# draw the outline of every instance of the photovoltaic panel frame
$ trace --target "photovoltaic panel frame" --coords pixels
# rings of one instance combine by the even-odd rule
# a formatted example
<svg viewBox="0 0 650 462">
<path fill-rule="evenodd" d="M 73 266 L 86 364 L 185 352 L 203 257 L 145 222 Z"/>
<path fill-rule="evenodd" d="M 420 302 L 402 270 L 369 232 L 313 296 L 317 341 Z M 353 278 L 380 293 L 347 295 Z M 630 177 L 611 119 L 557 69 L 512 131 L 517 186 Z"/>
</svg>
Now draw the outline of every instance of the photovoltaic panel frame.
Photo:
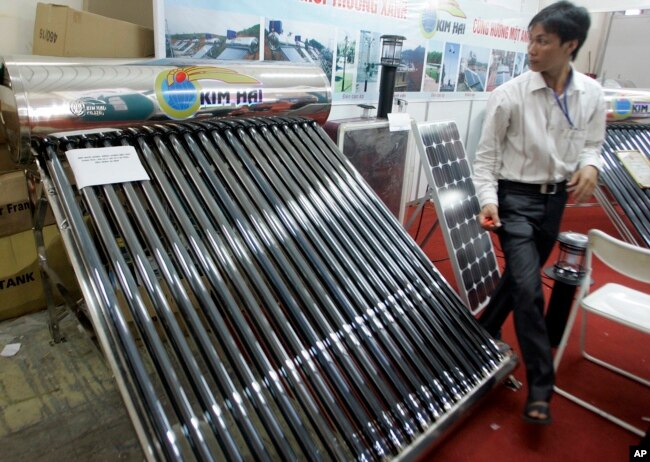
<svg viewBox="0 0 650 462">
<path fill-rule="evenodd" d="M 434 204 L 458 287 L 459 294 L 472 313 L 476 313 L 484 307 L 500 277 L 498 265 L 489 233 L 481 228 L 476 217 L 481 210 L 471 177 L 470 167 L 455 121 L 439 122 L 413 123 L 413 129 L 421 160 L 429 184 L 432 191 L 431 198 Z"/>
</svg>

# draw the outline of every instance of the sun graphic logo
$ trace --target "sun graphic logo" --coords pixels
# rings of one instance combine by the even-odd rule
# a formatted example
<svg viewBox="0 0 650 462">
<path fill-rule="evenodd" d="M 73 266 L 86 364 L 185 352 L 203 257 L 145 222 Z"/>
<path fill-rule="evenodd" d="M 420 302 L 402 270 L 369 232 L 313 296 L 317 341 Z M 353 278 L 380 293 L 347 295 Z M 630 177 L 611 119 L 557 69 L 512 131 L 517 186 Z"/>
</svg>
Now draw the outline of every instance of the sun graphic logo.
<svg viewBox="0 0 650 462">
<path fill-rule="evenodd" d="M 155 92 L 158 103 L 164 113 L 173 119 L 185 119 L 194 115 L 201 108 L 201 97 L 202 87 L 199 81 L 217 81 L 234 85 L 260 84 L 255 78 L 240 73 L 231 69 L 211 66 L 189 66 L 176 68 L 171 70 L 162 72 L 156 77 L 155 86 Z"/>
<path fill-rule="evenodd" d="M 424 5 L 420 19 L 420 29 L 424 38 L 429 39 L 433 37 L 437 30 L 439 15 L 442 12 L 446 12 L 452 16 L 464 19 L 467 17 L 460 7 L 459 3 L 455 0 L 430 0 Z"/>
</svg>

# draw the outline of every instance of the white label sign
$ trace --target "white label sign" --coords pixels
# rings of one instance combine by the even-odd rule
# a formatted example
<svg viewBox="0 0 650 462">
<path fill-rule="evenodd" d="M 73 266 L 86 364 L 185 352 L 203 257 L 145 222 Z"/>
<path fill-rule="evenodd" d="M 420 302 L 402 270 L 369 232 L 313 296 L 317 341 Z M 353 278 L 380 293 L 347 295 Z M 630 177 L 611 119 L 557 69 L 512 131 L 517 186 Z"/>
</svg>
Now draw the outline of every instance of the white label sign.
<svg viewBox="0 0 650 462">
<path fill-rule="evenodd" d="M 408 113 L 388 113 L 389 127 L 389 131 L 399 131 L 410 130 L 411 126 L 411 122 L 410 117 Z"/>
<path fill-rule="evenodd" d="M 131 146 L 118 146 L 114 147 L 75 149 L 66 151 L 66 156 L 72 170 L 79 190 L 83 187 L 128 182 L 146 180 L 150 179 L 139 159 L 135 148 Z"/>
</svg>

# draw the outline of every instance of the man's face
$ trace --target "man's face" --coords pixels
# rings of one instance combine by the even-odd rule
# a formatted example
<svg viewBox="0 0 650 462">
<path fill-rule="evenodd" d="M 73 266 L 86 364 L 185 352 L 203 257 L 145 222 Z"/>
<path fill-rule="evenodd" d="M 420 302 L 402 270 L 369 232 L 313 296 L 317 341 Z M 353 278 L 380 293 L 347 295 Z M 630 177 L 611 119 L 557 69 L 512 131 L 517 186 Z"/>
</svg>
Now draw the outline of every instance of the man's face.
<svg viewBox="0 0 650 462">
<path fill-rule="evenodd" d="M 530 39 L 528 46 L 529 64 L 530 69 L 537 72 L 551 72 L 560 70 L 570 62 L 571 58 L 571 54 L 575 49 L 577 45 L 577 40 L 572 40 L 562 43 L 559 36 L 554 33 L 550 33 L 545 30 L 541 24 L 536 24 L 530 31 L 529 35 Z"/>
</svg>

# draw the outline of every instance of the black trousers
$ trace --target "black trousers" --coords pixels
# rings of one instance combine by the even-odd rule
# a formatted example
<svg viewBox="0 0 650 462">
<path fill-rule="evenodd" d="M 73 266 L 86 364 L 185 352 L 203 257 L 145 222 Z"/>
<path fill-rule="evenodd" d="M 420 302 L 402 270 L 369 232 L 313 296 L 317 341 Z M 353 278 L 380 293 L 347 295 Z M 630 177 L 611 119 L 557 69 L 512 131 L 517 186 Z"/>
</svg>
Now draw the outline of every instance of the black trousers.
<svg viewBox="0 0 650 462">
<path fill-rule="evenodd" d="M 540 270 L 555 245 L 568 195 L 565 189 L 551 195 L 525 191 L 500 182 L 498 191 L 499 215 L 502 225 L 497 232 L 505 258 L 505 270 L 478 322 L 493 336 L 497 335 L 510 312 L 514 312 L 515 330 L 525 365 L 528 387 L 528 399 L 548 401 L 553 394 L 554 376 L 551 348 L 544 319 L 544 300 Z"/>
</svg>

